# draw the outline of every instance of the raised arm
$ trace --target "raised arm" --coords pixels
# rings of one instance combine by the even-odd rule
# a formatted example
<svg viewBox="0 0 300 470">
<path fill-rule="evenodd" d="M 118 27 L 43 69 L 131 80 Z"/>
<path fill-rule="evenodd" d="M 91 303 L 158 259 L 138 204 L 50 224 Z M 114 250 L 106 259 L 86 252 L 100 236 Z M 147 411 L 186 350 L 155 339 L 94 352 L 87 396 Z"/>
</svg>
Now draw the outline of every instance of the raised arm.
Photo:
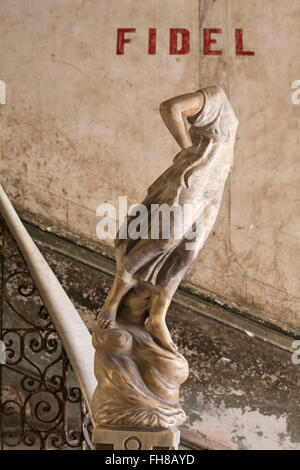
<svg viewBox="0 0 300 470">
<path fill-rule="evenodd" d="M 172 98 L 161 103 L 160 108 L 160 113 L 163 121 L 181 148 L 187 148 L 192 145 L 190 137 L 186 127 L 184 117 L 193 115 L 202 109 L 204 101 L 203 94 L 199 91 L 182 95 Z"/>
</svg>

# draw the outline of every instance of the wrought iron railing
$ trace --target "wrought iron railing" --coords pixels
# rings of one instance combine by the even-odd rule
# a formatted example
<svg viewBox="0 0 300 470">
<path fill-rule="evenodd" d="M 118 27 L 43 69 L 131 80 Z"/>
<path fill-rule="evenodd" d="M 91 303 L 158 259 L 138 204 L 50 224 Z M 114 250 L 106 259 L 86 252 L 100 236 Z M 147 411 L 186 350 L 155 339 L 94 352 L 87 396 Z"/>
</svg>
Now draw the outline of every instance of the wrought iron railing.
<svg viewBox="0 0 300 470">
<path fill-rule="evenodd" d="M 88 414 L 88 406 L 82 396 L 91 396 L 91 391 L 82 391 L 78 383 L 74 370 L 78 364 L 71 364 L 52 319 L 47 310 L 18 247 L 5 222 L 1 218 L 0 226 L 1 299 L 0 304 L 0 335 L 1 345 L 5 347 L 5 357 L 1 356 L 0 375 L 1 410 L 0 417 L 0 427 L 1 449 L 67 449 L 92 449 L 90 436 L 92 424 Z M 68 320 L 72 323 L 72 316 Z"/>
</svg>

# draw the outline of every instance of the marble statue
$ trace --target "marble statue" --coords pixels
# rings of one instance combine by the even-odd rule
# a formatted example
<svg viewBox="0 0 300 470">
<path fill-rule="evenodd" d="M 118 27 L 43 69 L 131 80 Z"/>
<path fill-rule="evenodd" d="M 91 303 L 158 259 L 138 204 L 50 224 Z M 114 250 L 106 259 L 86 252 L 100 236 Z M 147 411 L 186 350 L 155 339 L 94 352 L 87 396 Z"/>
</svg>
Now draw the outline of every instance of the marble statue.
<svg viewBox="0 0 300 470">
<path fill-rule="evenodd" d="M 173 429 L 184 422 L 186 416 L 178 403 L 180 385 L 188 378 L 188 365 L 172 340 L 166 324 L 166 315 L 173 296 L 186 271 L 199 252 L 212 229 L 220 209 L 225 183 L 233 163 L 233 150 L 238 124 L 238 120 L 223 89 L 215 85 L 201 90 L 172 98 L 162 103 L 160 109 L 161 118 L 182 150 L 174 158 L 173 163 L 149 188 L 146 196 L 142 203 L 147 209 L 147 229 L 150 236 L 133 239 L 129 235 L 125 238 L 120 236 L 121 228 L 115 240 L 115 252 L 117 268 L 113 286 L 98 316 L 98 325 L 93 334 L 93 343 L 95 347 L 95 373 L 98 383 L 93 400 L 93 416 L 98 426 L 147 430 Z M 163 205 L 184 208 L 187 204 L 193 209 L 189 224 L 178 232 L 175 218 L 170 218 L 168 238 L 150 238 L 153 209 Z M 129 215 L 123 225 L 128 227 L 134 216 Z M 159 235 L 163 232 L 162 222 L 158 217 Z M 193 243 L 193 249 L 187 249 L 187 242 Z M 201 219 L 200 231 L 194 229 Z M 179 239 L 177 233 L 183 234 Z"/>
</svg>

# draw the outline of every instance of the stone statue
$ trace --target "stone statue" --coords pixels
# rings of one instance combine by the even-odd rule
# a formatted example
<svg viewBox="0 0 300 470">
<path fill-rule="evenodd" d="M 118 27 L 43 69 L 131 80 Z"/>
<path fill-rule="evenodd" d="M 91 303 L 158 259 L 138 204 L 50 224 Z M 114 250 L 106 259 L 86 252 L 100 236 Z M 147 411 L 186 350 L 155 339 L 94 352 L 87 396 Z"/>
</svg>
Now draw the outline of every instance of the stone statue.
<svg viewBox="0 0 300 470">
<path fill-rule="evenodd" d="M 120 430 L 130 428 L 148 431 L 174 428 L 184 422 L 185 414 L 178 404 L 179 387 L 188 377 L 188 365 L 173 342 L 166 324 L 166 314 L 173 296 L 187 269 L 199 252 L 212 229 L 220 208 L 226 180 L 232 166 L 234 145 L 238 120 L 223 90 L 215 85 L 198 91 L 173 98 L 162 103 L 160 107 L 161 118 L 181 148 L 170 167 L 150 186 L 142 204 L 147 208 L 145 219 L 143 236 L 135 238 L 121 236 L 135 218 L 129 215 L 117 235 L 115 242 L 117 270 L 113 286 L 98 317 L 98 325 L 93 335 L 93 342 L 96 350 L 95 359 L 95 373 L 98 383 L 93 400 L 93 416 L 98 427 L 116 427 Z M 188 205 L 192 211 L 187 223 L 175 217 L 170 217 L 167 238 L 161 236 L 164 229 L 161 217 L 153 218 L 153 214 L 162 206 L 184 209 Z M 159 238 L 151 238 L 154 219 L 157 223 Z M 145 437 L 136 437 L 139 448 L 144 448 L 142 442 Z M 192 243 L 192 249 L 187 249 L 187 243 Z"/>
</svg>

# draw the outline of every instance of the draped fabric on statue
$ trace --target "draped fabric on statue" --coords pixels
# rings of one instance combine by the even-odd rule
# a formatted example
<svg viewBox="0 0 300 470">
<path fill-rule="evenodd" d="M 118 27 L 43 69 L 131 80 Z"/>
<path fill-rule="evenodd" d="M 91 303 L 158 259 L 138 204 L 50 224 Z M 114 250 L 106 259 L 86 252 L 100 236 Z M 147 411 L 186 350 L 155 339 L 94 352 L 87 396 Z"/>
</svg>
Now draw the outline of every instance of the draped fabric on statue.
<svg viewBox="0 0 300 470">
<path fill-rule="evenodd" d="M 237 118 L 223 90 L 215 85 L 200 90 L 204 98 L 204 103 L 202 109 L 194 115 L 187 118 L 191 127 L 189 131 L 192 142 L 192 146 L 179 152 L 175 157 L 173 163 L 148 189 L 147 195 L 142 203 L 147 207 L 148 238 L 139 238 L 135 240 L 129 237 L 125 239 L 119 238 L 124 226 L 119 232 L 115 241 L 115 247 L 120 261 L 118 267 L 119 274 L 127 281 L 131 278 L 140 282 L 145 282 L 164 292 L 167 296 L 172 297 L 186 270 L 198 253 L 212 228 L 220 208 L 226 180 L 231 169 L 233 161 L 233 150 L 238 123 Z M 178 232 L 175 219 L 171 221 L 169 239 L 151 240 L 151 227 L 157 206 L 163 204 L 183 208 L 187 203 L 191 206 L 193 214 L 188 227 L 186 227 L 179 239 L 175 236 Z M 124 223 L 127 228 L 134 217 L 128 216 Z M 186 242 L 195 241 L 192 249 L 186 249 Z M 201 223 L 201 231 L 194 234 L 197 222 Z"/>
</svg>

